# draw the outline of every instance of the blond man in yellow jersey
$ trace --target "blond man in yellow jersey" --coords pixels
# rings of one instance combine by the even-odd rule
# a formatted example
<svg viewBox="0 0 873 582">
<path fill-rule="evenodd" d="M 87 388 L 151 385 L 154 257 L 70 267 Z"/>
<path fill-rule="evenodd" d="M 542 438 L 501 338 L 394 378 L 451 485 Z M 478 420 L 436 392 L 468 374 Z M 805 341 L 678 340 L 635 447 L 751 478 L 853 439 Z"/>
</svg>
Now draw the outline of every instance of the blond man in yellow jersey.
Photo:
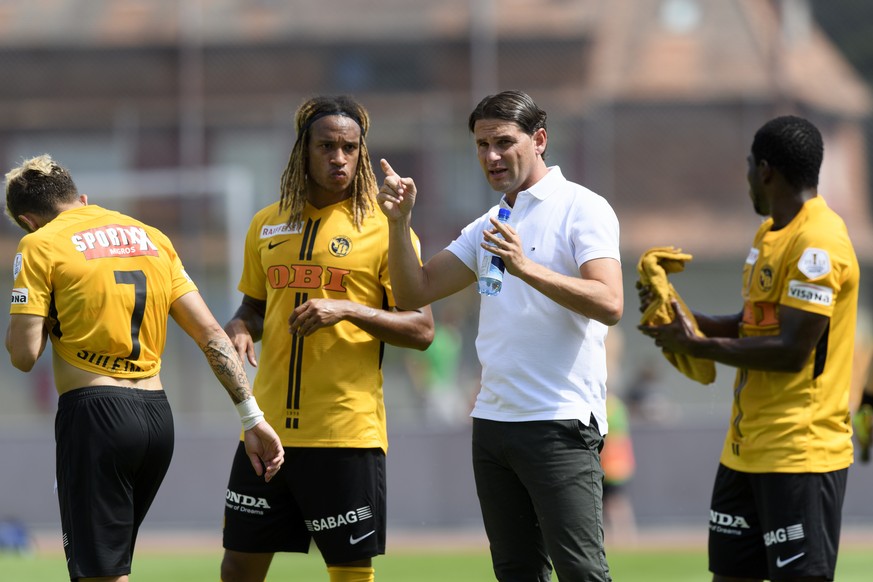
<svg viewBox="0 0 873 582">
<path fill-rule="evenodd" d="M 694 313 L 705 337 L 694 336 L 686 316 L 677 307 L 678 319 L 668 326 L 639 328 L 663 349 L 723 363 L 737 368 L 731 419 L 712 496 L 709 545 L 710 567 L 715 582 L 762 580 L 833 580 L 848 467 L 853 461 L 849 407 L 849 398 L 858 296 L 859 266 L 844 223 L 817 194 L 818 176 L 823 157 L 823 141 L 818 129 L 805 119 L 787 115 L 770 120 L 757 131 L 748 158 L 750 193 L 756 213 L 767 217 L 758 230 L 743 269 L 743 310 L 735 315 L 716 316 Z M 648 301 L 647 289 L 641 289 L 643 308 Z"/>
<path fill-rule="evenodd" d="M 252 387 L 286 448 L 286 465 L 269 484 L 252 479 L 245 469 L 243 450 L 238 449 L 231 471 L 225 503 L 224 555 L 221 572 L 223 582 L 264 581 L 275 552 L 307 552 L 313 540 L 325 561 L 331 582 L 366 582 L 375 579 L 372 557 L 385 553 L 385 455 L 388 448 L 381 365 L 384 343 L 424 350 L 433 340 L 433 319 L 429 307 L 402 312 L 395 309 L 387 262 L 388 228 L 385 217 L 375 210 L 376 184 L 365 142 L 370 117 L 361 105 L 347 97 L 317 97 L 304 102 L 295 115 L 297 138 L 282 178 L 280 200 L 255 214 L 247 234 L 240 291 L 244 294 L 241 307 L 225 327 L 241 355 L 259 367 Z M 255 358 L 254 343 L 261 340 L 260 362 Z"/>
<path fill-rule="evenodd" d="M 249 388 L 242 361 L 198 293 L 168 238 L 155 228 L 120 213 L 87 204 L 87 196 L 79 194 L 68 171 L 46 155 L 27 160 L 6 175 L 6 213 L 28 233 L 20 240 L 13 267 L 14 281 L 6 343 L 13 365 L 28 372 L 51 340 L 54 378 L 59 395 L 56 423 L 58 495 L 68 569 L 72 580 L 128 581 L 137 532 L 169 466 L 173 450 L 173 418 L 159 376 L 169 314 L 200 346 L 215 374 L 241 413 L 247 455 L 256 475 L 269 482 L 282 465 L 284 453 L 276 433 L 265 421 Z"/>
</svg>

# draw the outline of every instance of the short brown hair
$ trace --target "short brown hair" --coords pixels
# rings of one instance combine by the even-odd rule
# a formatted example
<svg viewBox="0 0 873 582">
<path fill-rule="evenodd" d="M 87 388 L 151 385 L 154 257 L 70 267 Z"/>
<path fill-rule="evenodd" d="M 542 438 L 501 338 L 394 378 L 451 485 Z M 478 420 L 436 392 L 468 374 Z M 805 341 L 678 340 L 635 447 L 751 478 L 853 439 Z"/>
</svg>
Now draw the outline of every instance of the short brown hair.
<svg viewBox="0 0 873 582">
<path fill-rule="evenodd" d="M 57 164 L 48 153 L 22 161 L 21 165 L 6 173 L 6 214 L 17 224 L 26 230 L 30 230 L 18 220 L 18 216 L 29 212 L 44 216 L 55 214 L 59 205 L 73 201 L 79 194 L 68 170 Z"/>
</svg>

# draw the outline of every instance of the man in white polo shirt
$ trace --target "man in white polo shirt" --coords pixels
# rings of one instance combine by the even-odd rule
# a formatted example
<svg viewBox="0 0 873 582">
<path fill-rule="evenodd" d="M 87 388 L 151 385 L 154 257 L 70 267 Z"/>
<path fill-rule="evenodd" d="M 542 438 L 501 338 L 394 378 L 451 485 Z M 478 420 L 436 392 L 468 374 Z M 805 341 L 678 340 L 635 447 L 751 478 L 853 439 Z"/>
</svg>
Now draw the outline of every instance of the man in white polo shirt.
<svg viewBox="0 0 873 582">
<path fill-rule="evenodd" d="M 504 261 L 506 271 L 500 295 L 482 296 L 476 345 L 483 371 L 480 391 L 473 412 L 473 469 L 497 579 L 549 581 L 553 564 L 561 582 L 611 580 L 603 546 L 602 519 L 602 471 L 599 456 L 606 430 L 606 368 L 604 342 L 608 327 L 619 322 L 623 309 L 618 220 L 605 198 L 564 178 L 558 166 L 548 167 L 544 159 L 547 144 L 546 115 L 525 92 L 507 91 L 483 99 L 468 118 L 485 176 L 493 190 L 504 193 L 499 203 L 463 230 L 457 239 L 421 266 L 407 235 L 416 194 L 414 180 L 398 176 L 385 159 L 381 161 L 386 177 L 377 199 L 390 224 L 389 269 L 398 306 L 409 309 L 431 303 L 475 283 L 481 266 L 494 253 Z M 497 222 L 498 208 L 512 209 L 508 224 Z"/>
</svg>

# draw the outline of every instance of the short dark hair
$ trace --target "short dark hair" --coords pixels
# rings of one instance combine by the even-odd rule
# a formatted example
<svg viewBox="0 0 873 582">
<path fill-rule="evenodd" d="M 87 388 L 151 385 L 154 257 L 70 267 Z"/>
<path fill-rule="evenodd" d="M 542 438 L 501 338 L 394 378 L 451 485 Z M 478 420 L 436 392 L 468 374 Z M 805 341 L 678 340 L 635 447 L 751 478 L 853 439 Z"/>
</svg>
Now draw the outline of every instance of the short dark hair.
<svg viewBox="0 0 873 582">
<path fill-rule="evenodd" d="M 528 94 L 517 90 L 508 90 L 494 95 L 490 95 L 481 100 L 469 117 L 468 125 L 470 132 L 473 132 L 476 121 L 484 119 L 496 119 L 516 123 L 527 135 L 533 135 L 539 128 L 546 129 L 547 113 L 540 108 Z"/>
<path fill-rule="evenodd" d="M 767 122 L 756 132 L 752 145 L 751 152 L 755 162 L 766 161 L 772 167 L 781 173 L 791 185 L 800 188 L 817 188 L 824 150 L 822 137 L 818 129 L 809 121 L 800 117 L 788 115 L 777 117 Z"/>
<path fill-rule="evenodd" d="M 21 165 L 9 171 L 6 175 L 6 213 L 17 224 L 26 230 L 27 226 L 18 221 L 18 216 L 29 212 L 44 216 L 53 216 L 60 205 L 73 201 L 79 194 L 68 170 L 59 165 L 47 154 L 22 161 Z"/>
</svg>

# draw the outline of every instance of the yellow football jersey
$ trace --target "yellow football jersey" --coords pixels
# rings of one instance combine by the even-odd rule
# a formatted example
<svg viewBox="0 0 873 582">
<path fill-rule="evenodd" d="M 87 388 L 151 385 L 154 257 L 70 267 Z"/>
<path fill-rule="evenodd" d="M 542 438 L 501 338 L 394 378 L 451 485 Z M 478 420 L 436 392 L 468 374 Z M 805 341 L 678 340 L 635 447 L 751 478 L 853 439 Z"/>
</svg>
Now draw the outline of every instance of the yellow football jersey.
<svg viewBox="0 0 873 582">
<path fill-rule="evenodd" d="M 280 211 L 278 202 L 263 209 L 254 216 L 247 234 L 243 269 L 239 289 L 244 294 L 267 303 L 259 364 L 252 388 L 269 423 L 276 429 L 285 447 L 388 448 L 381 364 L 385 344 L 348 321 L 320 329 L 305 338 L 289 334 L 288 320 L 292 310 L 308 300 L 318 298 L 344 299 L 379 309 L 395 306 L 388 275 L 388 220 L 378 211 L 366 218 L 360 232 L 354 227 L 349 200 L 320 209 L 307 204 L 301 225 L 296 228 L 287 227 L 288 213 Z M 411 233 L 417 250 L 419 240 Z"/>
<path fill-rule="evenodd" d="M 181 296 L 197 289 L 186 273 L 169 239 L 158 230 L 128 216 L 92 204 L 62 212 L 43 227 L 21 238 L 14 264 L 14 283 L 10 313 L 39 315 L 48 318 L 53 348 L 63 360 L 83 370 L 112 377 L 139 378 L 152 376 L 159 372 L 166 338 L 167 321 L 170 305 Z"/>
<path fill-rule="evenodd" d="M 849 413 L 849 396 L 858 298 L 859 266 L 844 223 L 826 204 L 823 198 L 816 197 L 806 202 L 796 217 L 781 230 L 771 231 L 772 219 L 765 221 L 758 231 L 743 270 L 744 312 L 740 336 L 776 335 L 779 331 L 780 306 L 784 306 L 828 316 L 829 324 L 803 369 L 797 373 L 738 369 L 736 378 L 731 422 L 720 461 L 732 469 L 748 472 L 827 472 L 848 467 L 853 459 Z"/>
</svg>

